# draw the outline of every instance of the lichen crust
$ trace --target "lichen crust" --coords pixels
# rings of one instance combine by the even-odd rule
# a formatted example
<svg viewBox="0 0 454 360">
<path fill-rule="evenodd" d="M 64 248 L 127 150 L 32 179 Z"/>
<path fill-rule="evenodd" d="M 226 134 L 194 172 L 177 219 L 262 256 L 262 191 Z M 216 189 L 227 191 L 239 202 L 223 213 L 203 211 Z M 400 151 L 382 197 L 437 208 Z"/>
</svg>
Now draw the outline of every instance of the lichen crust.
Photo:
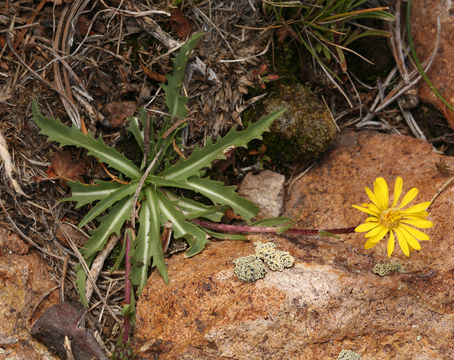
<svg viewBox="0 0 454 360">
<path fill-rule="evenodd" d="M 249 282 L 255 282 L 256 280 L 264 278 L 267 272 L 267 270 L 264 264 L 258 256 L 254 255 L 250 255 L 238 258 L 234 260 L 235 267 L 234 272 L 238 278 L 242 281 Z"/>
</svg>

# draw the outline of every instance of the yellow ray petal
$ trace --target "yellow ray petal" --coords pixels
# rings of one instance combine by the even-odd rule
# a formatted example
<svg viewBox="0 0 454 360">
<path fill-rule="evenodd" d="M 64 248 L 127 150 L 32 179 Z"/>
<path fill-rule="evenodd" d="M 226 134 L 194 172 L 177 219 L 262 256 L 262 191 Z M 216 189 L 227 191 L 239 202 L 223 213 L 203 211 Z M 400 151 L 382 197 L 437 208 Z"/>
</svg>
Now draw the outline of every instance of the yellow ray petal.
<svg viewBox="0 0 454 360">
<path fill-rule="evenodd" d="M 421 203 L 420 203 L 413 206 L 405 210 L 402 211 L 405 213 L 417 213 L 426 210 L 429 206 L 431 202 L 429 201 Z"/>
<path fill-rule="evenodd" d="M 393 252 L 395 247 L 395 243 L 393 231 L 390 231 L 390 233 L 387 245 L 387 249 L 388 257 L 390 257 Z"/>
<path fill-rule="evenodd" d="M 378 208 L 382 207 L 381 206 L 381 205 L 374 193 L 367 187 L 365 187 L 365 190 L 368 196 L 372 202 Z"/>
<path fill-rule="evenodd" d="M 402 208 L 405 206 L 415 198 L 418 193 L 418 189 L 416 188 L 412 188 L 411 190 L 407 192 L 398 208 Z"/>
<path fill-rule="evenodd" d="M 366 238 L 370 238 L 375 236 L 385 229 L 387 229 L 387 228 L 380 224 L 372 229 L 367 233 L 365 235 Z"/>
<path fill-rule="evenodd" d="M 401 194 L 403 185 L 403 181 L 401 177 L 397 177 L 394 188 L 394 197 L 392 207 L 395 207 Z"/>
<path fill-rule="evenodd" d="M 397 228 L 395 230 L 396 232 L 399 245 L 404 254 L 408 257 L 410 253 L 407 242 L 405 239 L 404 235 L 402 233 L 401 229 Z"/>
<path fill-rule="evenodd" d="M 425 218 L 429 216 L 429 213 L 426 211 L 421 211 L 416 213 L 412 213 L 405 215 L 406 218 L 410 218 L 415 217 Z"/>
<path fill-rule="evenodd" d="M 367 222 L 360 225 L 355 228 L 355 232 L 365 232 L 370 230 L 378 226 L 380 224 L 377 222 Z"/>
<path fill-rule="evenodd" d="M 368 204 L 367 208 L 372 211 L 376 212 L 378 214 L 382 212 L 383 210 L 382 211 L 379 207 L 372 203 L 371 203 L 369 204 Z"/>
<path fill-rule="evenodd" d="M 414 226 L 420 228 L 429 228 L 433 227 L 433 223 L 430 221 L 423 218 L 405 218 L 401 220 L 401 223 L 403 223 Z"/>
<path fill-rule="evenodd" d="M 425 240 L 430 240 L 430 237 L 426 234 L 414 228 L 407 225 L 401 223 L 398 227 L 399 229 L 400 227 L 404 229 L 417 239 L 420 240 L 427 241 Z"/>
<path fill-rule="evenodd" d="M 378 217 L 369 217 L 367 218 L 366 218 L 365 222 L 378 222 Z"/>
<path fill-rule="evenodd" d="M 353 205 L 351 206 L 357 209 L 373 216 L 378 217 L 379 215 L 379 213 L 374 212 L 370 210 L 367 208 L 362 207 L 357 205 Z"/>
<path fill-rule="evenodd" d="M 380 205 L 380 209 L 384 210 L 388 208 L 389 207 L 388 192 L 388 186 L 385 179 L 382 177 L 377 177 L 374 183 L 374 190 L 377 200 L 378 201 Z"/>
<path fill-rule="evenodd" d="M 365 248 L 368 249 L 374 246 L 386 235 L 389 230 L 383 227 L 381 231 L 375 236 L 368 239 L 365 244 Z"/>
<path fill-rule="evenodd" d="M 411 248 L 415 249 L 416 250 L 420 250 L 421 248 L 421 246 L 415 238 L 415 237 L 405 230 L 406 229 L 401 228 L 400 231 L 400 232 L 403 236 L 405 240 Z"/>
</svg>

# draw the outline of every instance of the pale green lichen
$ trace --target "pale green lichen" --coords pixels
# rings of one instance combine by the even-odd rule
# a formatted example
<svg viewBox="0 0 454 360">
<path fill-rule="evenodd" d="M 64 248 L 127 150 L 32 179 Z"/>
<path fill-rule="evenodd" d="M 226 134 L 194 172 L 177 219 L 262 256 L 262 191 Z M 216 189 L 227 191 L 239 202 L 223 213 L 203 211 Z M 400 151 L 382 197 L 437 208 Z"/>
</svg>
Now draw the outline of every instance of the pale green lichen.
<svg viewBox="0 0 454 360">
<path fill-rule="evenodd" d="M 294 264 L 294 259 L 287 251 L 276 250 L 276 245 L 271 242 L 266 243 L 254 242 L 256 254 L 243 257 L 234 260 L 235 267 L 234 272 L 241 281 L 253 282 L 264 277 L 267 272 L 265 264 L 273 271 L 281 271 L 285 268 L 290 267 Z"/>
<path fill-rule="evenodd" d="M 342 350 L 338 356 L 337 360 L 361 360 L 361 356 L 358 354 L 350 350 Z"/>
<path fill-rule="evenodd" d="M 267 270 L 263 263 L 258 256 L 254 255 L 249 255 L 247 256 L 238 258 L 234 260 L 235 267 L 234 272 L 241 281 L 250 282 L 254 282 L 259 279 L 263 278 L 266 274 Z"/>
<path fill-rule="evenodd" d="M 266 243 L 256 242 L 254 244 L 255 248 L 255 252 L 256 256 L 257 256 L 263 260 L 273 256 L 276 251 L 275 247 L 277 246 L 274 243 L 270 242 Z"/>
<path fill-rule="evenodd" d="M 263 260 L 266 265 L 273 271 L 281 271 L 285 268 L 292 266 L 294 262 L 294 258 L 286 251 L 276 250 L 276 245 L 271 242 L 266 243 L 256 242 L 255 244 L 254 242 L 256 255 Z"/>
<path fill-rule="evenodd" d="M 395 262 L 391 263 L 379 263 L 375 265 L 372 271 L 376 274 L 382 277 L 394 272 L 404 273 L 405 271 L 401 264 L 397 263 L 398 262 Z"/>
</svg>

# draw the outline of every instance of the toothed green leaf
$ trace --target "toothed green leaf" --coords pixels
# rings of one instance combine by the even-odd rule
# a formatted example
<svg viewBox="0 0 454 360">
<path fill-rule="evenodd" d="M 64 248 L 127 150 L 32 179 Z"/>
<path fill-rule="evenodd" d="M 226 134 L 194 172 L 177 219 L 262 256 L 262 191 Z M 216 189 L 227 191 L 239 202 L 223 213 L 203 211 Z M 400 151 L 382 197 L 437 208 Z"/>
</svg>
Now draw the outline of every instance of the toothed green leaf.
<svg viewBox="0 0 454 360">
<path fill-rule="evenodd" d="M 92 202 L 103 199 L 109 196 L 117 190 L 124 186 L 124 185 L 117 182 L 108 182 L 100 180 L 95 180 L 93 185 L 88 185 L 77 182 L 68 182 L 71 189 L 71 196 L 62 200 L 63 201 L 77 201 L 76 208 L 80 208 L 80 207 Z"/>
<path fill-rule="evenodd" d="M 141 174 L 138 167 L 131 161 L 112 147 L 106 145 L 101 138 L 95 140 L 89 131 L 86 136 L 74 125 L 71 127 L 66 126 L 58 119 L 44 117 L 40 112 L 36 101 L 34 101 L 32 107 L 35 122 L 41 130 L 40 133 L 48 136 L 48 140 L 56 141 L 62 146 L 70 145 L 86 149 L 89 155 L 96 157 L 100 161 L 105 163 L 130 178 L 140 178 Z"/>
<path fill-rule="evenodd" d="M 165 196 L 162 191 L 158 190 L 158 197 L 161 220 L 162 225 L 168 221 L 172 222 L 172 228 L 175 238 L 185 238 L 189 245 L 190 246 L 186 253 L 188 257 L 192 256 L 203 250 L 207 242 L 207 234 L 200 228 L 193 224 L 186 221 L 183 216 L 175 207 L 175 203 Z"/>
<path fill-rule="evenodd" d="M 76 273 L 76 285 L 79 297 L 80 302 L 86 307 L 89 307 L 88 301 L 86 297 L 86 286 L 87 276 L 82 266 L 80 264 L 75 267 Z M 84 260 L 89 268 L 94 258 L 94 256 L 91 257 L 86 259 Z"/>
<path fill-rule="evenodd" d="M 181 89 L 185 73 L 187 63 L 189 59 L 191 52 L 203 35 L 199 33 L 200 34 L 195 34 L 190 37 L 181 48 L 176 57 L 172 60 L 174 65 L 174 69 L 172 73 L 167 75 L 168 83 L 159 85 L 164 89 L 166 97 L 166 104 L 172 117 L 176 116 L 184 118 L 187 117 L 187 111 L 185 105 L 187 101 L 187 98 L 181 96 Z"/>
<path fill-rule="evenodd" d="M 319 236 L 326 237 L 332 237 L 338 239 L 342 238 L 341 237 L 341 236 L 327 232 L 328 231 L 319 230 L 319 233 L 318 231 Z"/>
<path fill-rule="evenodd" d="M 144 145 L 144 135 L 142 131 L 139 126 L 139 121 L 137 117 L 129 117 L 128 120 L 129 120 L 129 124 L 127 128 L 126 128 L 134 137 L 137 143 L 142 151 L 143 153 Z"/>
<path fill-rule="evenodd" d="M 235 193 L 236 186 L 224 186 L 222 182 L 215 181 L 194 176 L 185 181 L 185 184 L 194 191 L 198 192 L 210 199 L 214 204 L 227 205 L 233 209 L 235 213 L 239 215 L 249 223 L 252 217 L 253 217 L 258 213 L 259 209 L 255 204 Z"/>
<path fill-rule="evenodd" d="M 214 232 L 214 231 L 204 228 L 203 227 L 203 231 L 204 231 L 209 235 L 214 238 L 224 240 L 247 240 L 247 237 L 244 235 L 239 234 L 223 233 Z"/>
<path fill-rule="evenodd" d="M 80 252 L 83 256 L 89 267 L 96 254 L 103 249 L 107 241 L 111 234 L 116 233 L 118 236 L 124 224 L 130 215 L 132 207 L 132 196 L 131 196 L 116 203 L 109 211 L 106 215 L 98 218 L 99 225 L 95 230 L 91 231 L 91 237 L 84 245 Z M 81 266 L 77 271 L 77 285 L 80 298 L 82 302 L 86 307 L 88 305 L 85 293 L 86 274 Z"/>
<path fill-rule="evenodd" d="M 160 224 L 159 208 L 156 191 L 152 186 L 147 186 L 144 190 L 146 198 L 142 203 L 139 215 L 139 231 L 131 252 L 131 261 L 132 267 L 130 277 L 133 284 L 138 287 L 137 293 L 139 297 L 147 281 L 150 265 L 157 267 L 165 283 L 168 283 L 168 276 L 164 260 L 164 255 L 160 238 Z M 153 263 L 150 262 L 153 257 Z"/>
<path fill-rule="evenodd" d="M 246 147 L 248 142 L 254 139 L 262 139 L 262 133 L 268 130 L 273 121 L 275 120 L 287 110 L 282 109 L 264 116 L 255 123 L 251 123 L 247 129 L 242 131 L 237 131 L 232 128 L 225 137 L 219 138 L 214 145 L 209 138 L 206 145 L 202 148 L 196 148 L 190 157 L 186 160 L 182 159 L 176 164 L 159 173 L 158 175 L 170 180 L 184 180 L 192 176 L 197 175 L 202 168 L 210 167 L 212 162 L 217 159 L 225 159 L 224 151 L 232 146 L 237 147 Z"/>
<path fill-rule="evenodd" d="M 111 207 L 110 211 L 105 215 L 97 218 L 99 225 L 98 227 L 90 232 L 91 236 L 89 240 L 84 245 L 81 252 L 85 259 L 93 255 L 102 250 L 110 235 L 114 233 L 119 234 L 123 225 L 130 215 L 132 207 L 132 200 L 133 196 L 128 197 L 123 199 Z"/>
<path fill-rule="evenodd" d="M 149 175 L 147 178 L 146 183 L 155 185 L 158 187 L 170 187 L 184 189 L 189 189 L 184 181 L 176 181 L 170 180 L 158 175 Z"/>
<path fill-rule="evenodd" d="M 120 200 L 134 193 L 138 186 L 138 182 L 131 183 L 133 184 L 124 185 L 120 188 L 111 193 L 110 195 L 97 203 L 84 217 L 79 224 L 79 228 L 81 228 L 87 224 L 94 219 L 104 211 L 109 208 L 115 203 Z"/>
<path fill-rule="evenodd" d="M 177 196 L 169 191 L 166 193 L 167 197 L 173 201 L 176 201 L 175 206 L 180 209 L 183 213 L 185 219 L 189 219 L 204 218 L 214 222 L 219 222 L 225 214 L 225 211 L 229 208 L 225 206 L 216 206 L 218 205 L 208 206 L 200 203 L 194 200 L 183 197 Z"/>
<path fill-rule="evenodd" d="M 125 257 L 126 249 L 126 243 L 124 240 L 122 243 L 122 247 L 113 266 L 111 268 L 109 272 L 111 274 L 120 267 L 121 264 Z"/>
</svg>

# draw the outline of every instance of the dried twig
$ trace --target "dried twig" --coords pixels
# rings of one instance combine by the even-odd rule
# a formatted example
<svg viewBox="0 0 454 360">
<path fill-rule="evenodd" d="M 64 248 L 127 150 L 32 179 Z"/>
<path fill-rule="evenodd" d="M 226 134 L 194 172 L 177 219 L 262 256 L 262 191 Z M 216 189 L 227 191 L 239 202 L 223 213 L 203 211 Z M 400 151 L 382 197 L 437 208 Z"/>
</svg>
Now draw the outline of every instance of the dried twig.
<svg viewBox="0 0 454 360">
<path fill-rule="evenodd" d="M 429 209 L 437 198 L 450 184 L 450 183 L 454 181 L 454 176 L 451 177 L 451 178 L 444 183 L 432 198 L 430 201 L 430 204 L 428 208 Z"/>
<path fill-rule="evenodd" d="M 68 336 L 65 335 L 64 342 L 64 347 L 66 355 L 66 359 L 69 360 L 75 360 L 73 355 L 71 346 L 71 342 L 68 337 Z"/>
<path fill-rule="evenodd" d="M 65 280 L 67 272 L 68 264 L 69 260 L 69 256 L 70 255 L 66 254 L 62 269 L 62 273 L 60 279 L 60 286 L 59 284 L 60 290 L 60 300 L 62 303 L 65 299 Z"/>
<path fill-rule="evenodd" d="M 112 235 L 109 240 L 106 244 L 103 249 L 96 257 L 93 261 L 90 271 L 90 275 L 93 281 L 96 282 L 101 271 L 104 265 L 105 261 L 111 252 L 118 242 L 120 236 Z M 86 288 L 86 295 L 87 301 L 90 301 L 94 288 L 93 284 L 91 280 L 87 280 L 85 290 Z"/>
</svg>

